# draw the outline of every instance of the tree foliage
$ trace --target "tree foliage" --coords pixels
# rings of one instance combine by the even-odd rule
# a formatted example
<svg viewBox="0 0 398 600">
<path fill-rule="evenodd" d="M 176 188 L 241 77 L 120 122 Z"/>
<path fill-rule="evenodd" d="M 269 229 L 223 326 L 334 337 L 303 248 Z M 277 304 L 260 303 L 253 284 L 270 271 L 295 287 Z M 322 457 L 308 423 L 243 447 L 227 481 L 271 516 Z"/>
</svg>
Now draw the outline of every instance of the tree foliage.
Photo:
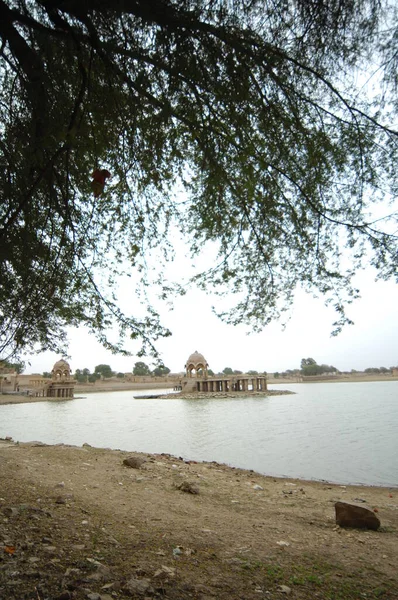
<svg viewBox="0 0 398 600">
<path fill-rule="evenodd" d="M 332 373 L 336 373 L 337 369 L 333 366 L 327 365 L 326 364 L 318 365 L 312 357 L 307 359 L 302 359 L 301 364 L 301 374 L 305 376 L 313 376 Z"/>
<path fill-rule="evenodd" d="M 149 376 L 151 375 L 151 371 L 149 367 L 145 362 L 140 361 L 135 363 L 133 370 L 133 375 L 138 376 Z"/>
<path fill-rule="evenodd" d="M 167 367 L 163 365 L 158 365 L 152 372 L 152 374 L 159 377 L 166 376 L 170 373 L 170 369 Z"/>
<path fill-rule="evenodd" d="M 100 364 L 95 367 L 94 373 L 104 378 L 108 378 L 113 377 L 114 373 L 111 368 L 110 365 L 104 364 Z"/>
<path fill-rule="evenodd" d="M 10 371 L 14 371 L 18 374 L 21 374 L 25 369 L 25 363 L 23 362 L 16 362 L 14 363 L 6 361 L 0 361 L 0 367 L 3 368 L 9 369 Z"/>
<path fill-rule="evenodd" d="M 228 367 L 227 367 L 223 369 L 222 374 L 227 375 L 233 375 L 234 372 L 232 368 Z"/>
<path fill-rule="evenodd" d="M 0 214 L 0 357 L 14 356 L 23 349 L 64 350 L 66 326 L 86 325 L 109 350 L 122 352 L 125 337 L 143 342 L 140 353 L 156 353 L 154 342 L 167 334 L 151 305 L 143 314 L 137 296 L 130 315 L 123 312 L 117 299 L 118 276 L 126 270 L 137 273 L 144 285 L 148 285 L 148 267 L 156 251 L 161 266 L 172 253 L 170 231 L 182 230 L 194 256 L 209 244 L 216 259 L 209 270 L 192 278 L 199 285 L 237 294 L 235 306 L 218 314 L 228 323 L 248 323 L 257 331 L 287 310 L 299 285 L 333 303 L 338 316 L 334 325 L 336 333 L 348 320 L 344 307 L 359 294 L 351 280 L 357 269 L 371 263 L 383 278 L 397 277 L 396 213 L 382 220 L 373 207 L 386 196 L 395 199 L 397 138 L 389 111 L 396 108 L 394 89 L 396 73 L 396 20 L 388 30 L 378 23 L 389 6 L 375 0 L 326 0 L 322 2 L 274 0 L 85 0 L 0 0 L 1 67 Z M 369 58 L 384 64 L 384 98 L 366 97 L 359 67 Z M 93 197 L 89 179 L 94 168 L 106 168 L 112 176 L 102 195 Z M 114 342 L 108 331 L 117 323 L 121 337 Z M 171 288 L 165 282 L 160 295 L 169 296 Z M 183 195 L 175 195 L 176 185 L 183 189 Z"/>
</svg>

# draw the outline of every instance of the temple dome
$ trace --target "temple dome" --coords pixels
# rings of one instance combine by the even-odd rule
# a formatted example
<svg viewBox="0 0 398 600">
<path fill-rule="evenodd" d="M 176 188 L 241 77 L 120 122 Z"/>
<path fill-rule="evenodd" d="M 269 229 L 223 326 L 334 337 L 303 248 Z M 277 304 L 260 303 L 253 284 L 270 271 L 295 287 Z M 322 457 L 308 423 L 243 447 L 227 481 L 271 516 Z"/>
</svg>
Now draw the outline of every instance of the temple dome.
<svg viewBox="0 0 398 600">
<path fill-rule="evenodd" d="M 202 354 L 196 351 L 190 355 L 185 366 L 187 378 L 193 376 L 198 377 L 207 378 L 208 374 L 208 364 L 206 360 Z"/>
<path fill-rule="evenodd" d="M 70 370 L 70 366 L 68 362 L 63 359 L 61 359 L 54 364 L 53 369 L 54 370 L 59 370 L 57 369 L 66 370 L 64 369 Z"/>
<path fill-rule="evenodd" d="M 54 364 L 52 371 L 52 380 L 56 379 L 57 380 L 61 378 L 66 379 L 71 377 L 71 369 L 69 364 L 66 360 L 62 359 L 61 359 Z"/>
<path fill-rule="evenodd" d="M 190 355 L 185 366 L 186 367 L 190 365 L 194 365 L 192 366 L 198 365 L 207 366 L 208 364 L 206 360 L 202 354 L 196 351 Z"/>
</svg>

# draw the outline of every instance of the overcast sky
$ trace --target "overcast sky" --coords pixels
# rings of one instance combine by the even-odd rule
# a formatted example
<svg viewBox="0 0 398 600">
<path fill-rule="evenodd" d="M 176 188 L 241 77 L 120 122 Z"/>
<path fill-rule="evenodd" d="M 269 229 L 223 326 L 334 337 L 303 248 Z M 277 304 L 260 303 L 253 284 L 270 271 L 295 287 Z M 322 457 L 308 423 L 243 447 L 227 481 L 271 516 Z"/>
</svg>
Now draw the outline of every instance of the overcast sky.
<svg viewBox="0 0 398 600">
<path fill-rule="evenodd" d="M 211 311 L 211 306 L 216 300 L 199 291 L 190 292 L 176 301 L 174 312 L 162 311 L 163 324 L 173 331 L 172 337 L 162 340 L 158 344 L 165 364 L 173 372 L 183 371 L 187 359 L 191 353 L 197 350 L 203 354 L 214 372 L 222 371 L 226 367 L 246 371 L 250 369 L 271 372 L 300 368 L 301 358 L 313 357 L 319 365 L 323 363 L 335 366 L 339 370 L 362 370 L 368 367 L 389 367 L 398 365 L 398 285 L 393 282 L 375 282 L 373 271 L 358 275 L 358 283 L 363 295 L 349 309 L 348 314 L 356 324 L 346 327 L 338 337 L 331 337 L 332 324 L 337 317 L 332 308 L 326 308 L 321 299 L 316 300 L 303 292 L 297 293 L 290 321 L 284 331 L 278 323 L 270 325 L 260 334 L 246 335 L 246 327 L 234 327 L 223 324 Z M 87 368 L 92 372 L 97 364 L 109 364 L 114 371 L 130 372 L 136 361 L 141 360 L 150 364 L 150 359 L 131 357 L 118 357 L 105 350 L 83 329 L 70 331 L 69 360 L 72 370 Z M 39 373 L 52 370 L 53 363 L 61 357 L 50 352 L 28 357 L 26 373 Z"/>
</svg>

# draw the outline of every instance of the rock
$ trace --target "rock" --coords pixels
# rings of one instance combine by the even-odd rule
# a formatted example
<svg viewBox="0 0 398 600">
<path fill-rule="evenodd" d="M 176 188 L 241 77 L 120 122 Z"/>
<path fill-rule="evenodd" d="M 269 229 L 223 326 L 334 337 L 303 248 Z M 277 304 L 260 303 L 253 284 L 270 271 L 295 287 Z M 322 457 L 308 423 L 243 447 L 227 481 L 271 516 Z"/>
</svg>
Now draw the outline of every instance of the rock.
<svg viewBox="0 0 398 600">
<path fill-rule="evenodd" d="M 124 589 L 133 595 L 137 594 L 143 596 L 147 594 L 153 594 L 154 590 L 151 585 L 151 581 L 148 579 L 136 579 L 132 578 L 127 582 Z"/>
<path fill-rule="evenodd" d="M 132 456 L 123 460 L 124 465 L 132 468 L 139 469 L 141 468 L 142 464 L 146 462 L 146 459 L 138 456 Z"/>
<path fill-rule="evenodd" d="M 178 484 L 176 484 L 175 488 L 186 493 L 197 494 L 199 494 L 199 488 L 195 485 L 187 481 L 183 481 L 182 483 Z"/>
<path fill-rule="evenodd" d="M 14 517 L 18 515 L 19 511 L 17 507 L 5 507 L 3 510 L 3 514 L 7 517 Z"/>
<path fill-rule="evenodd" d="M 264 489 L 261 485 L 255 484 L 254 486 L 253 484 L 253 489 L 256 490 L 264 490 Z"/>
<path fill-rule="evenodd" d="M 380 521 L 372 511 L 363 507 L 361 507 L 342 502 L 335 502 L 336 519 L 336 523 L 342 527 L 348 527 L 366 529 L 377 530 L 380 526 Z"/>
<path fill-rule="evenodd" d="M 62 591 L 60 595 L 55 598 L 55 600 L 72 600 L 73 596 L 72 596 L 71 592 L 67 591 Z"/>
<path fill-rule="evenodd" d="M 86 598 L 89 600 L 101 600 L 101 595 L 95 592 L 91 592 L 86 594 Z"/>
<path fill-rule="evenodd" d="M 280 585 L 279 587 L 279 591 L 281 591 L 283 593 L 288 595 L 291 594 L 291 588 L 285 585 Z"/>
<path fill-rule="evenodd" d="M 153 576 L 156 577 L 174 577 L 175 575 L 175 569 L 164 565 L 162 565 L 161 568 L 156 571 Z"/>
<path fill-rule="evenodd" d="M 108 580 L 111 576 L 111 571 L 109 567 L 108 566 L 98 562 L 99 561 L 93 561 L 95 562 L 90 561 L 96 568 L 96 572 L 92 573 L 91 574 L 87 576 L 87 579 L 91 581 L 103 581 Z"/>
</svg>

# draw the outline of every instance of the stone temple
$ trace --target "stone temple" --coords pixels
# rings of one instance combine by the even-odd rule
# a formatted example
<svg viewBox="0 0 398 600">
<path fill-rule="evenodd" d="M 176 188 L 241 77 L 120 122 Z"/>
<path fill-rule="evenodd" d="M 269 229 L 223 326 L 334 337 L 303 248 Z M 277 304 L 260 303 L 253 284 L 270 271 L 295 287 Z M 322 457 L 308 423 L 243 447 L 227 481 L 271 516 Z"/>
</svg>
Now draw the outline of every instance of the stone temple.
<svg viewBox="0 0 398 600">
<path fill-rule="evenodd" d="M 267 390 L 267 385 L 266 376 L 262 375 L 249 376 L 244 374 L 224 375 L 209 376 L 208 372 L 209 366 L 207 361 L 203 355 L 196 351 L 189 356 L 185 366 L 185 377 L 180 383 L 180 387 L 183 392 L 245 392 L 252 391 L 254 392 Z"/>
</svg>

